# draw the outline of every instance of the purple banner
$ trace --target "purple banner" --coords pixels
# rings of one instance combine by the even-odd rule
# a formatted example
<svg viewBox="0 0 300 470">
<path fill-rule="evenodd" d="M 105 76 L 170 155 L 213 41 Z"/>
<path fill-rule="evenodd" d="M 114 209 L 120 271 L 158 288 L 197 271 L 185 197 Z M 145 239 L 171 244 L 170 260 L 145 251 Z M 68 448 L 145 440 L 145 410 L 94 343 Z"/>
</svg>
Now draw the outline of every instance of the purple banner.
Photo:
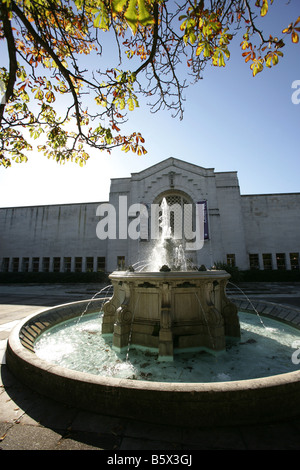
<svg viewBox="0 0 300 470">
<path fill-rule="evenodd" d="M 209 238 L 209 231 L 208 216 L 207 201 L 205 200 L 201 201 L 200 201 L 196 204 L 203 205 L 204 213 L 204 240 L 208 240 Z"/>
</svg>

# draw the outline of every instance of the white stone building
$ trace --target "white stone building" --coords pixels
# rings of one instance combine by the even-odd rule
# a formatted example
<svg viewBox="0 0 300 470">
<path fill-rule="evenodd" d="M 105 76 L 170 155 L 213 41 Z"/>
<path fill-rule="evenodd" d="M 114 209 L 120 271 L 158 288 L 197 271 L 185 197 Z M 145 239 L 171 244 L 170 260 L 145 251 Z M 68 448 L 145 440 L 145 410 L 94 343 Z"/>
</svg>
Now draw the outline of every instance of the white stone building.
<svg viewBox="0 0 300 470">
<path fill-rule="evenodd" d="M 2 272 L 61 272 L 112 271 L 147 259 L 151 242 L 151 205 L 159 204 L 165 196 L 168 203 L 195 208 L 197 203 L 205 201 L 207 212 L 206 237 L 202 249 L 189 251 L 188 256 L 196 266 L 204 265 L 209 267 L 218 262 L 235 265 L 244 271 L 251 268 L 268 269 L 299 269 L 300 237 L 300 193 L 257 195 L 241 195 L 237 172 L 217 172 L 212 168 L 205 168 L 173 158 L 169 158 L 129 177 L 112 179 L 108 202 L 102 202 L 7 208 L 0 209 L 0 268 Z M 127 228 L 138 219 L 133 204 L 144 204 L 148 209 L 148 238 L 143 235 L 142 224 L 135 230 L 141 232 L 139 238 L 134 239 L 128 235 Z M 108 220 L 105 208 L 115 208 L 116 226 L 106 224 L 106 231 L 113 230 L 105 234 L 100 230 Z"/>
</svg>

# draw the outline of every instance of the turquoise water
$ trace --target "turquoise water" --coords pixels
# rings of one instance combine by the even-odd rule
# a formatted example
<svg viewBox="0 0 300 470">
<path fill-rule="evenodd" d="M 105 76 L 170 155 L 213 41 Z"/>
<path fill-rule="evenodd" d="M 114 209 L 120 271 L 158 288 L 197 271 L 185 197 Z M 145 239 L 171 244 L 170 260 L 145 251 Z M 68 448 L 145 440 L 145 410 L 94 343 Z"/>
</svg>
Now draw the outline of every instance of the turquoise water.
<svg viewBox="0 0 300 470">
<path fill-rule="evenodd" d="M 240 312 L 239 316 L 241 328 L 241 340 L 217 357 L 204 352 L 190 353 L 179 353 L 174 355 L 174 360 L 170 362 L 160 362 L 156 354 L 149 351 L 143 351 L 132 348 L 122 354 L 112 349 L 112 343 L 111 339 L 104 338 L 101 333 L 102 317 L 101 313 L 88 315 L 62 323 L 48 330 L 37 339 L 35 345 L 35 352 L 37 356 L 49 362 L 66 368 L 103 376 L 141 380 L 168 382 L 221 382 L 264 377 L 294 371 L 299 369 L 297 350 L 300 346 L 300 331 L 285 324 L 265 317 L 259 317 L 254 314 Z"/>
</svg>

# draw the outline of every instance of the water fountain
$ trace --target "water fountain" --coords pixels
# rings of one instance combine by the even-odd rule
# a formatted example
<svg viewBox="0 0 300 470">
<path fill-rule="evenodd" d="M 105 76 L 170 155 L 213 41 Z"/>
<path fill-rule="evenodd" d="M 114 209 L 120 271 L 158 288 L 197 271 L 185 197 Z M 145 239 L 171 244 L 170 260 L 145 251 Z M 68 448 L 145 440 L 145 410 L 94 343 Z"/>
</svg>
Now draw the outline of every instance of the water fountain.
<svg viewBox="0 0 300 470">
<path fill-rule="evenodd" d="M 165 198 L 161 202 L 160 228 L 161 233 L 152 250 L 150 267 L 160 267 L 159 271 L 151 271 L 134 272 L 130 270 L 126 272 L 113 272 L 110 277 L 114 290 L 114 295 L 104 306 L 102 334 L 113 334 L 113 347 L 121 350 L 128 347 L 130 337 L 130 346 L 139 346 L 153 350 L 158 351 L 160 360 L 172 360 L 175 351 L 205 350 L 216 354 L 226 350 L 226 341 L 236 340 L 240 338 L 240 329 L 237 308 L 226 296 L 226 285 L 230 276 L 224 271 L 211 270 L 202 272 L 194 269 L 186 270 L 187 264 L 181 240 L 177 241 L 172 235 L 171 228 L 169 207 Z"/>
<path fill-rule="evenodd" d="M 256 342 L 251 335 L 249 339 L 244 340 L 246 355 L 240 354 L 241 330 L 237 306 L 226 296 L 226 286 L 230 277 L 226 271 L 188 269 L 182 242 L 173 238 L 164 211 L 169 209 L 162 203 L 161 235 L 151 256 L 151 265 L 160 262 L 161 269 L 156 271 L 140 269 L 114 272 L 110 275 L 113 293 L 109 300 L 95 297 L 91 300 L 71 303 L 48 309 L 21 322 L 10 335 L 7 347 L 6 361 L 13 373 L 25 383 L 47 396 L 87 410 L 128 418 L 132 417 L 149 421 L 191 426 L 208 425 L 231 425 L 267 421 L 300 413 L 300 372 L 297 366 L 278 368 L 274 374 L 268 371 L 269 365 L 261 372 L 254 371 L 251 376 L 249 365 L 260 361 L 260 356 L 254 356 L 262 347 L 258 344 L 254 350 L 249 348 Z M 70 352 L 74 346 L 63 338 L 58 346 L 64 351 L 56 363 L 39 353 L 39 343 L 43 344 L 43 338 L 55 336 L 52 332 L 66 330 L 65 338 L 69 336 L 69 323 L 75 321 L 75 328 L 79 333 L 79 356 L 90 349 L 89 336 L 96 339 L 96 352 L 92 349 L 88 361 L 92 362 L 91 355 L 95 357 L 102 341 L 102 355 L 98 362 L 105 362 L 104 366 L 96 365 L 102 372 L 78 369 L 73 363 L 78 360 Z M 164 373 L 171 367 L 175 374 L 173 379 L 146 379 L 145 368 L 151 361 L 153 366 Z M 138 378 L 129 359 L 133 349 L 137 350 L 142 358 L 142 364 L 138 366 L 140 373 Z M 194 378 L 187 379 L 183 369 L 192 369 L 195 362 L 204 379 Z M 235 362 L 229 364 L 229 351 L 240 358 L 239 370 L 234 371 L 232 380 L 228 377 L 237 366 Z M 210 359 L 208 375 L 218 370 L 218 380 L 213 380 L 201 372 L 207 369 L 208 355 Z M 278 339 L 283 334 L 278 332 L 271 337 L 276 351 Z M 290 335 L 294 341 L 299 337 L 296 329 Z M 89 324 L 89 315 L 94 313 L 91 322 L 96 322 L 96 327 Z M 116 364 L 109 367 L 113 351 Z M 64 363 L 65 357 L 71 356 L 71 362 Z M 253 333 L 257 339 L 261 333 Z"/>
</svg>

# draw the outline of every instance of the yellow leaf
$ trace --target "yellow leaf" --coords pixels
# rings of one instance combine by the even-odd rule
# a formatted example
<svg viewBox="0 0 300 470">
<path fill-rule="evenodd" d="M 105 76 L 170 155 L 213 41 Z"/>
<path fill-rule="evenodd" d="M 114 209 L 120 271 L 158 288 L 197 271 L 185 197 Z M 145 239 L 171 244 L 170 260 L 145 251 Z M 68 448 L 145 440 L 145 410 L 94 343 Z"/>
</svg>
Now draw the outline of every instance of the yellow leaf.
<svg viewBox="0 0 300 470">
<path fill-rule="evenodd" d="M 144 0 L 129 0 L 128 6 L 124 16 L 132 31 L 134 35 L 137 30 L 139 24 L 145 26 L 149 25 L 154 24 L 154 17 L 150 13 L 147 8 Z M 122 8 L 126 3 L 121 0 Z"/>
<path fill-rule="evenodd" d="M 224 67 L 225 67 L 225 63 L 223 54 L 221 53 L 219 57 L 218 62 L 219 67 L 223 66 Z"/>
<path fill-rule="evenodd" d="M 257 73 L 261 72 L 263 69 L 263 65 L 261 59 L 257 59 L 251 64 L 250 68 L 251 68 L 253 73 L 253 77 L 255 77 Z"/>
<path fill-rule="evenodd" d="M 134 109 L 134 102 L 132 98 L 130 97 L 127 101 L 128 106 L 130 111 L 133 111 Z"/>
<path fill-rule="evenodd" d="M 54 102 L 55 101 L 55 97 L 53 93 L 54 92 L 48 91 L 45 96 L 48 103 Z"/>
<path fill-rule="evenodd" d="M 144 0 L 138 0 L 139 12 L 139 21 L 143 26 L 147 26 L 148 24 L 152 24 L 154 23 L 154 19 L 150 13 L 148 11 L 145 4 Z"/>
<path fill-rule="evenodd" d="M 294 31 L 292 33 L 292 41 L 293 43 L 297 43 L 299 42 L 299 38 L 298 34 Z"/>
<path fill-rule="evenodd" d="M 129 144 L 124 144 L 121 149 L 121 150 L 126 152 L 127 153 L 130 149 L 130 148 Z"/>
<path fill-rule="evenodd" d="M 266 15 L 268 11 L 268 0 L 263 0 L 263 3 L 261 9 L 261 15 L 262 17 Z"/>
<path fill-rule="evenodd" d="M 196 54 L 197 56 L 200 55 L 203 50 L 205 45 L 204 43 L 200 43 L 200 45 L 199 43 L 196 50 Z"/>
<path fill-rule="evenodd" d="M 112 3 L 112 9 L 117 12 L 119 13 L 122 12 L 123 9 L 127 2 L 127 0 L 113 0 Z"/>
<path fill-rule="evenodd" d="M 133 33 L 134 34 L 135 34 L 137 30 L 138 18 L 137 10 L 136 8 L 137 0 L 129 0 L 129 4 L 125 14 L 126 21 L 127 21 Z"/>
<path fill-rule="evenodd" d="M 108 30 L 109 28 L 109 20 L 107 12 L 106 7 L 102 1 L 100 2 L 99 3 L 99 8 L 94 8 L 91 12 L 95 15 L 94 22 L 94 26 L 97 28 L 104 30 Z"/>
</svg>

